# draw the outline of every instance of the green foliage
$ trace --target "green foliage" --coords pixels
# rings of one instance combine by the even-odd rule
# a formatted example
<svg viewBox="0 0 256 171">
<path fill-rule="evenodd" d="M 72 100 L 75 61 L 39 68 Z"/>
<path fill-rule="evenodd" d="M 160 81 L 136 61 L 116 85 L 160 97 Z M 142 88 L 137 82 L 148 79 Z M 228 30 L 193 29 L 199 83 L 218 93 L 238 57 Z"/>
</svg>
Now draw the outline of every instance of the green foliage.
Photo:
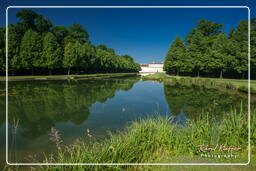
<svg viewBox="0 0 256 171">
<path fill-rule="evenodd" d="M 251 60 L 251 69 L 252 73 L 250 74 L 255 75 L 256 75 L 256 18 L 253 18 L 251 21 L 251 38 L 250 36 L 251 40 L 250 44 L 251 46 L 251 52 L 250 54 L 251 58 L 250 62 Z"/>
<path fill-rule="evenodd" d="M 42 57 L 44 61 L 45 67 L 47 67 L 49 70 L 51 75 L 51 70 L 56 68 L 60 68 L 61 66 L 62 57 L 61 54 L 61 49 L 59 44 L 58 43 L 56 38 L 53 33 L 49 32 L 44 36 L 43 41 L 43 48 Z"/>
<path fill-rule="evenodd" d="M 179 71 L 180 71 L 186 67 L 187 66 L 184 66 L 186 58 L 186 49 L 184 44 L 182 40 L 178 37 L 176 37 L 171 46 L 169 51 L 167 53 L 166 57 L 165 57 L 164 70 L 171 72 L 170 71 L 177 73 L 178 76 Z"/>
<path fill-rule="evenodd" d="M 203 20 L 199 20 L 197 24 L 198 28 L 202 33 L 205 36 L 217 35 L 221 33 L 220 29 L 223 28 L 222 24 L 217 23 L 210 21 Z"/>
<path fill-rule="evenodd" d="M 244 75 L 248 70 L 248 21 L 244 20 L 239 23 L 238 27 L 231 32 L 229 36 L 231 40 L 235 41 L 237 44 L 236 49 L 236 60 L 237 64 L 235 66 L 235 70 L 239 73 L 243 74 Z"/>
<path fill-rule="evenodd" d="M 243 78 L 247 75 L 248 67 L 248 21 L 245 20 L 240 22 L 237 28 L 233 29 L 228 36 L 221 30 L 223 28 L 222 24 L 204 20 L 200 20 L 197 24 L 197 27 L 192 29 L 186 38 L 184 42 L 177 37 L 173 42 L 165 58 L 164 67 L 167 73 L 171 73 L 177 75 L 181 72 L 184 74 L 200 76 L 200 72 L 211 76 L 218 76 L 222 78 L 225 74 L 230 77 Z M 256 19 L 251 19 L 252 26 L 251 39 L 251 50 L 252 52 L 256 51 L 256 42 L 253 37 L 256 33 Z M 255 70 L 256 56 L 251 52 L 251 63 L 252 71 L 256 72 Z"/>
<path fill-rule="evenodd" d="M 83 26 L 79 24 L 74 24 L 69 27 L 61 26 L 53 26 L 50 21 L 43 16 L 31 10 L 20 10 L 16 15 L 19 20 L 16 25 L 8 25 L 8 69 L 14 73 L 22 75 L 27 74 L 30 69 L 32 76 L 36 70 L 36 74 L 44 74 L 48 72 L 51 76 L 52 72 L 59 74 L 64 74 L 64 69 L 68 69 L 68 75 L 72 72 L 78 73 L 117 72 L 137 72 L 140 70 L 140 66 L 131 57 L 126 55 L 122 56 L 117 55 L 114 49 L 109 48 L 105 45 L 93 46 L 89 41 L 89 34 Z M 0 71 L 2 75 L 5 70 L 5 29 L 1 28 L 0 33 Z"/>
<path fill-rule="evenodd" d="M 5 62 L 6 58 L 5 53 L 5 47 L 6 49 L 5 44 L 5 30 L 4 28 L 0 28 L 0 72 L 3 71 L 5 71 Z"/>
<path fill-rule="evenodd" d="M 22 37 L 20 54 L 17 58 L 23 68 L 30 69 L 31 67 L 32 71 L 32 76 L 34 71 L 33 71 L 35 67 L 43 67 L 43 60 L 41 57 L 41 38 L 39 34 L 31 30 L 28 30 L 25 34 L 23 38 Z"/>
<path fill-rule="evenodd" d="M 24 33 L 27 31 L 25 30 L 31 29 L 35 31 L 40 33 L 44 33 L 50 31 L 50 30 L 52 26 L 51 22 L 43 17 L 42 15 L 38 14 L 35 12 L 31 10 L 24 10 L 17 12 L 16 16 L 21 20 L 17 23 L 17 28 L 18 26 L 22 33 Z"/>
<path fill-rule="evenodd" d="M 68 43 L 65 47 L 64 54 L 63 62 L 63 66 L 66 68 L 68 68 L 68 76 L 70 73 L 70 68 L 75 66 L 78 60 L 79 54 L 78 55 L 78 50 L 76 46 L 77 46 L 78 42 L 75 43 L 77 44 L 72 43 Z"/>
</svg>

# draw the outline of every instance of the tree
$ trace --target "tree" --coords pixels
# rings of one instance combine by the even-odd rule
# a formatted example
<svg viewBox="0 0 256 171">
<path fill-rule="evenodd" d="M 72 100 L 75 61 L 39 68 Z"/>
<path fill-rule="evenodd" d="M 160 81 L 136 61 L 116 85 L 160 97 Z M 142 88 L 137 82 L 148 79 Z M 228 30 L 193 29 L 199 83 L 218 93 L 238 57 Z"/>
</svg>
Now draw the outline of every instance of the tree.
<svg viewBox="0 0 256 171">
<path fill-rule="evenodd" d="M 20 20 L 17 24 L 18 27 L 22 28 L 23 32 L 24 34 L 26 30 L 31 29 L 35 31 L 36 30 L 35 19 L 37 18 L 38 14 L 35 12 L 31 10 L 22 10 L 16 13 L 16 17 L 20 19 Z"/>
<path fill-rule="evenodd" d="M 47 67 L 49 71 L 50 76 L 51 74 L 53 69 L 61 67 L 61 49 L 58 43 L 56 37 L 52 34 L 54 33 L 49 32 L 44 36 L 43 41 L 43 49 L 42 56 L 44 61 L 45 67 Z"/>
<path fill-rule="evenodd" d="M 210 21 L 204 20 L 199 20 L 197 24 L 198 31 L 199 29 L 203 35 L 206 36 L 218 35 L 222 32 L 219 30 L 223 28 L 223 25 L 221 24 Z"/>
<path fill-rule="evenodd" d="M 43 17 L 42 15 L 38 14 L 35 12 L 31 10 L 22 10 L 18 12 L 17 12 L 16 16 L 21 20 L 17 23 L 17 25 L 24 34 L 27 31 L 25 30 L 31 29 L 39 33 L 44 33 L 50 31 L 50 30 L 52 26 L 51 22 Z"/>
<path fill-rule="evenodd" d="M 19 33 L 16 26 L 12 25 L 9 25 L 8 28 L 8 70 L 14 72 L 14 71 L 22 68 L 21 64 L 18 60 L 20 53 L 20 46 L 21 40 L 23 35 Z"/>
<path fill-rule="evenodd" d="M 250 34 L 251 42 L 251 55 L 250 53 L 251 61 L 251 76 L 254 76 L 254 80 L 256 78 L 255 74 L 256 76 L 256 18 L 252 18 L 251 21 L 251 36 Z"/>
<path fill-rule="evenodd" d="M 44 18 L 44 16 L 37 14 L 37 15 L 34 22 L 35 22 L 36 30 L 37 32 L 43 34 L 41 33 L 46 33 L 50 31 L 51 31 L 52 25 L 51 21 Z"/>
<path fill-rule="evenodd" d="M 79 59 L 80 55 L 79 57 L 80 53 L 79 55 L 80 44 L 77 40 L 75 43 L 69 43 L 65 46 L 64 55 L 63 64 L 64 68 L 68 68 L 68 75 L 70 75 L 70 69 L 73 67 L 78 67 L 79 63 Z"/>
<path fill-rule="evenodd" d="M 178 75 L 179 75 L 179 72 L 183 66 L 185 61 L 183 60 L 186 54 L 186 49 L 184 44 L 182 40 L 178 37 L 176 37 L 171 46 L 165 58 L 164 66 L 164 70 L 168 72 L 173 72 Z"/>
<path fill-rule="evenodd" d="M 0 72 L 5 71 L 5 64 L 6 60 L 5 49 L 6 48 L 5 43 L 5 30 L 4 28 L 0 28 Z"/>
<path fill-rule="evenodd" d="M 66 27 L 62 26 L 54 26 L 52 30 L 52 32 L 55 36 L 59 44 L 63 46 L 64 44 L 64 39 L 68 34 L 68 29 Z"/>
<path fill-rule="evenodd" d="M 92 64 L 92 58 L 94 58 L 95 54 L 95 50 L 93 46 L 88 42 L 87 42 L 83 44 L 79 50 L 80 62 L 79 67 L 81 67 L 86 70 L 90 69 L 89 68 Z"/>
<path fill-rule="evenodd" d="M 208 48 L 206 39 L 200 30 L 196 29 L 193 29 L 186 39 L 186 40 L 188 43 L 188 48 L 187 46 L 188 51 L 187 55 L 189 55 L 189 57 L 191 60 L 191 70 L 192 70 L 197 73 L 198 78 L 200 76 L 200 72 L 204 70 L 205 66 L 204 57 L 205 59 L 206 49 Z"/>
<path fill-rule="evenodd" d="M 244 75 L 247 73 L 248 69 L 248 21 L 244 20 L 242 20 L 239 24 L 237 28 L 232 30 L 229 35 L 229 38 L 237 44 L 236 51 L 236 58 L 237 63 L 234 68 L 236 72 L 242 74 L 242 78 L 244 78 Z"/>
<path fill-rule="evenodd" d="M 70 74 L 71 69 L 76 69 L 78 74 L 80 70 L 88 72 L 137 72 L 140 68 L 139 64 L 133 61 L 132 57 L 126 55 L 120 56 L 115 54 L 115 50 L 104 45 L 100 45 L 96 47 L 89 42 L 89 34 L 83 26 L 79 24 L 74 24 L 68 28 L 61 26 L 53 26 L 50 20 L 32 10 L 22 10 L 16 13 L 18 21 L 16 25 L 8 25 L 8 70 L 14 74 L 14 71 L 18 73 L 23 74 L 30 70 L 33 76 L 35 69 L 38 75 L 44 73 L 46 68 L 49 72 L 50 75 L 53 70 L 60 68 L 68 68 L 68 74 Z M 5 69 L 5 29 L 0 27 L 0 72 L 2 73 Z"/>
<path fill-rule="evenodd" d="M 203 20 L 199 20 L 197 24 L 197 28 L 192 29 L 188 36 L 186 37 L 186 41 L 188 53 L 187 54 L 192 67 L 194 72 L 197 72 L 197 76 L 200 76 L 200 72 L 206 72 L 210 73 L 211 71 L 209 67 L 209 61 L 211 61 L 211 58 L 210 53 L 212 49 L 213 44 L 219 35 L 223 33 L 220 29 L 223 27 L 222 24 L 217 23 L 210 21 Z"/>
<path fill-rule="evenodd" d="M 64 42 L 65 40 L 65 44 L 70 43 L 68 42 L 75 43 L 77 40 L 80 43 L 86 43 L 84 42 L 88 41 L 89 35 L 85 29 L 84 29 L 82 25 L 78 24 L 73 24 L 69 29 L 68 35 L 66 36 Z"/>
<path fill-rule="evenodd" d="M 212 48 L 210 52 L 209 52 L 211 56 L 210 55 L 210 60 L 208 63 L 208 68 L 212 68 L 211 69 L 219 72 L 219 77 L 222 78 L 223 76 L 223 72 L 227 71 L 229 68 L 233 68 L 235 61 L 235 49 L 236 47 L 230 39 L 225 35 L 219 35 L 215 42 L 214 43 Z"/>
<path fill-rule="evenodd" d="M 34 68 L 37 67 L 42 67 L 43 65 L 43 61 L 41 57 L 41 39 L 39 34 L 30 29 L 30 30 L 27 31 L 22 39 L 21 44 L 21 48 L 19 57 L 19 61 L 24 69 L 31 69 L 31 74 L 34 75 Z"/>
<path fill-rule="evenodd" d="M 108 48 L 106 48 L 108 47 L 102 44 L 99 45 L 95 48 L 105 50 L 107 51 Z"/>
</svg>

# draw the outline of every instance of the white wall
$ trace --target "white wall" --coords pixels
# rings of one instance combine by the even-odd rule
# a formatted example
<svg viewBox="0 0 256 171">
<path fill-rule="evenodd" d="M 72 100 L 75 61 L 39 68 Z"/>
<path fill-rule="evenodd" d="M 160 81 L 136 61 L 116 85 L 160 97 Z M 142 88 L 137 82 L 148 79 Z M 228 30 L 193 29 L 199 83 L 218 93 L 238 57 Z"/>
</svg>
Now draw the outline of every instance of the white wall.
<svg viewBox="0 0 256 171">
<path fill-rule="evenodd" d="M 141 69 L 143 69 L 139 72 L 164 72 L 163 69 L 163 64 L 149 64 L 149 66 L 147 67 L 142 66 Z"/>
</svg>

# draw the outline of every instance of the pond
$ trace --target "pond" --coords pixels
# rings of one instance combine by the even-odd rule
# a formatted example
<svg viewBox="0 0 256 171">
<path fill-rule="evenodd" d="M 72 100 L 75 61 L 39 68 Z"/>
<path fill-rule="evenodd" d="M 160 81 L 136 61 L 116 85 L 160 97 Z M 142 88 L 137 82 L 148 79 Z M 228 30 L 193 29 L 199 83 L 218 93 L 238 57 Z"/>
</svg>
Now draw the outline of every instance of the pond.
<svg viewBox="0 0 256 171">
<path fill-rule="evenodd" d="M 78 138 L 83 137 L 90 139 L 87 135 L 88 129 L 93 137 L 100 139 L 106 138 L 109 132 L 121 131 L 132 122 L 144 117 L 170 116 L 174 117 L 173 122 L 180 124 L 185 124 L 187 119 L 195 119 L 202 113 L 210 113 L 211 117 L 217 120 L 221 118 L 224 113 L 232 108 L 240 108 L 241 102 L 247 106 L 247 95 L 236 92 L 205 88 L 193 85 L 189 86 L 167 83 L 161 83 L 153 81 L 142 81 L 139 76 L 130 78 L 118 79 L 84 80 L 60 81 L 29 81 L 9 82 L 9 98 L 8 103 L 9 129 L 9 162 L 31 162 L 31 158 L 36 162 L 43 162 L 42 153 L 47 154 L 56 150 L 56 146 L 50 139 L 51 127 L 59 131 L 64 144 L 70 144 L 75 142 Z M 1 142 L 0 150 L 1 154 L 5 154 L 5 109 L 5 97 L 3 93 L 0 97 L 0 104 L 1 112 L 0 116 Z M 1 155 L 1 163 L 5 161 L 5 156 Z M 4 84 L 1 82 L 1 89 L 4 89 Z"/>
</svg>

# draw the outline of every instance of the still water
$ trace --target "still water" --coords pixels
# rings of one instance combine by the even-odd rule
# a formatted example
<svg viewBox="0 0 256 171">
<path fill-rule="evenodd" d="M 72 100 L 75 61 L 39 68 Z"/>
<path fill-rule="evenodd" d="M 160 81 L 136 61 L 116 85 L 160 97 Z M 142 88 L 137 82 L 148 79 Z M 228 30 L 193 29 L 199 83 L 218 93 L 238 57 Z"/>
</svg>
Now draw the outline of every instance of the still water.
<svg viewBox="0 0 256 171">
<path fill-rule="evenodd" d="M 36 162 L 43 162 L 42 156 L 43 152 L 47 154 L 56 150 L 56 146 L 50 139 L 51 127 L 59 131 L 64 144 L 70 144 L 75 142 L 78 138 L 83 137 L 89 139 L 86 132 L 89 130 L 92 136 L 100 139 L 106 137 L 109 132 L 121 131 L 132 122 L 140 118 L 162 116 L 171 116 L 175 118 L 173 121 L 184 125 L 187 119 L 196 119 L 202 112 L 206 113 L 210 112 L 215 119 L 221 119 L 224 113 L 232 108 L 239 108 L 242 102 L 246 108 L 247 100 L 247 96 L 236 92 L 223 91 L 194 86 L 183 86 L 178 84 L 162 83 L 151 81 L 142 81 L 137 77 L 134 78 L 91 80 L 53 81 L 31 81 L 9 82 L 8 117 L 9 115 L 9 162 L 31 162 L 31 158 Z M 5 154 L 5 96 L 3 92 L 0 96 L 0 104 L 1 112 L 0 116 L 1 142 L 0 150 L 1 154 Z M 1 163 L 5 162 L 4 155 L 1 155 Z M 1 82 L 1 90 L 4 90 L 4 84 Z"/>
</svg>

